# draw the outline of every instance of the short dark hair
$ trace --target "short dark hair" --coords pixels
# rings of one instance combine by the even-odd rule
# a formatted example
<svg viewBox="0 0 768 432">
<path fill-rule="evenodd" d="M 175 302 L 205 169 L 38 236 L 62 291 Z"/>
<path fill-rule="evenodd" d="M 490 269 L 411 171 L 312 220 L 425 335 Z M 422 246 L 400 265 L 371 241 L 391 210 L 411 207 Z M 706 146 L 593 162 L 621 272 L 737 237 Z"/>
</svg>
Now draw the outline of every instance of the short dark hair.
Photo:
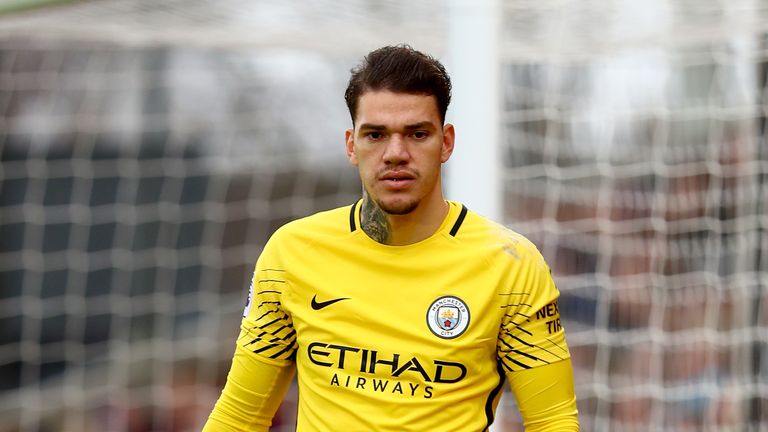
<svg viewBox="0 0 768 432">
<path fill-rule="evenodd" d="M 441 121 L 445 122 L 445 117 L 451 97 L 451 83 L 450 78 L 443 65 L 433 57 L 418 51 L 405 44 L 393 46 L 386 46 L 370 52 L 357 67 L 351 70 L 351 76 L 345 94 L 345 99 L 354 125 L 360 95 L 366 91 L 386 90 L 403 93 L 431 95 L 435 97 Z"/>
</svg>

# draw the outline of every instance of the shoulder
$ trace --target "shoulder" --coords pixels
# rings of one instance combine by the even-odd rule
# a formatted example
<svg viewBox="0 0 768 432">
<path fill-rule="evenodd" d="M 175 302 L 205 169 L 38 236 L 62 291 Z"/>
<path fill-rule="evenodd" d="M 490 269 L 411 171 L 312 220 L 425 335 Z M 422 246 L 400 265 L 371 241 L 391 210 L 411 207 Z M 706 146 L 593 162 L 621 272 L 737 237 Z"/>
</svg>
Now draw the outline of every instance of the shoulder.
<svg viewBox="0 0 768 432">
<path fill-rule="evenodd" d="M 511 259 L 515 261 L 526 260 L 543 261 L 542 255 L 535 244 L 522 234 L 512 229 L 470 210 L 467 214 L 461 228 L 461 235 L 457 235 L 457 241 L 464 242 L 467 246 L 485 249 L 503 259 Z"/>
<path fill-rule="evenodd" d="M 275 231 L 270 239 L 270 243 L 292 242 L 299 241 L 306 244 L 314 242 L 325 237 L 337 238 L 350 233 L 349 220 L 352 205 L 347 205 L 342 207 L 320 212 L 298 219 L 292 221 L 284 225 Z"/>
</svg>

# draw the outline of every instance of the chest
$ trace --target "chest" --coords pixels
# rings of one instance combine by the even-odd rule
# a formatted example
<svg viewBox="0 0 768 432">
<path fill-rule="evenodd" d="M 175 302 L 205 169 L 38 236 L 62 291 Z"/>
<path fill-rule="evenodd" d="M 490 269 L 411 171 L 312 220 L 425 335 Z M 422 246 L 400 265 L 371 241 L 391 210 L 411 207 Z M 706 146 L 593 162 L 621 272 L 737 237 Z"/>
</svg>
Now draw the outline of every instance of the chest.
<svg viewBox="0 0 768 432">
<path fill-rule="evenodd" d="M 500 273 L 475 257 L 455 253 L 440 257 L 421 257 L 417 255 L 353 257 L 325 252 L 316 254 L 319 258 L 291 273 L 289 293 L 284 305 L 292 318 L 300 351 L 306 352 L 312 344 L 339 347 L 325 350 L 320 356 L 336 364 L 350 362 L 365 364 L 374 355 L 406 359 L 428 357 L 428 363 L 461 357 L 465 358 L 484 359 L 493 357 L 505 299 L 499 294 Z"/>
</svg>

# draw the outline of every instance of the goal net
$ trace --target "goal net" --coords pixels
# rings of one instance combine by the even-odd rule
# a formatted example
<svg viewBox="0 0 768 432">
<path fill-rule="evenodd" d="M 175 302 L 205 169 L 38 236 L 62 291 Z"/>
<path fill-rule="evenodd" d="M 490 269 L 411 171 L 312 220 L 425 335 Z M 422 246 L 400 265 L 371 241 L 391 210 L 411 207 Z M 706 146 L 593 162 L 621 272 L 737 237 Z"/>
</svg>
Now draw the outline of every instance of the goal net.
<svg viewBox="0 0 768 432">
<path fill-rule="evenodd" d="M 0 431 L 199 430 L 224 384 L 252 267 L 270 233 L 289 220 L 356 200 L 360 190 L 356 172 L 344 159 L 342 138 L 349 121 L 342 97 L 349 70 L 365 52 L 382 44 L 405 42 L 432 54 L 460 59 L 446 44 L 451 28 L 442 2 L 335 0 L 300 2 L 225 0 L 114 0 L 97 2 L 19 1 L 0 20 Z M 764 299 L 768 285 L 768 144 L 766 138 L 768 39 L 768 4 L 764 1 L 508 1 L 488 2 L 499 10 L 500 143 L 502 222 L 532 239 L 546 256 L 562 294 L 560 308 L 572 352 L 582 430 L 768 430 L 768 316 Z M 511 396 L 504 397 L 495 431 L 522 431 Z M 294 388 L 275 422 L 275 430 L 293 431 L 296 393 Z M 459 132 L 459 144 L 477 145 Z"/>
<path fill-rule="evenodd" d="M 618 431 L 766 430 L 768 426 L 768 371 L 766 293 L 768 286 L 768 207 L 768 141 L 766 135 L 768 56 L 767 2 L 693 2 L 660 0 L 647 2 L 508 2 L 505 10 L 502 41 L 502 78 L 504 89 L 502 145 L 505 222 L 529 235 L 549 260 L 563 297 L 560 308 L 572 351 L 583 430 Z"/>
</svg>

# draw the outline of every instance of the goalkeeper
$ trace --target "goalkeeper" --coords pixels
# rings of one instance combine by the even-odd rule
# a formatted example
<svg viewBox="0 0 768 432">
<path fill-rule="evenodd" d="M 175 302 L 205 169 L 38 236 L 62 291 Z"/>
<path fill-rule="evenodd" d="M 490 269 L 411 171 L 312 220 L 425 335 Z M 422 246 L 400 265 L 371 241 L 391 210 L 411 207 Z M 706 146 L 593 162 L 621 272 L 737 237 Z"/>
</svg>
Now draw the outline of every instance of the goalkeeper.
<svg viewBox="0 0 768 432">
<path fill-rule="evenodd" d="M 451 157 L 455 139 L 454 126 L 444 121 L 451 94 L 450 77 L 438 61 L 406 45 L 384 47 L 370 52 L 352 73 L 345 95 L 353 126 L 346 131 L 346 155 L 358 170 L 364 191 L 357 203 L 291 222 L 275 232 L 257 261 L 228 379 L 203 431 L 267 431 L 295 373 L 299 383 L 297 431 L 485 431 L 492 422 L 506 380 L 512 388 L 527 431 L 577 431 L 578 423 L 570 357 L 557 306 L 558 293 L 542 256 L 528 239 L 470 211 L 462 204 L 443 198 L 440 167 Z"/>
</svg>

